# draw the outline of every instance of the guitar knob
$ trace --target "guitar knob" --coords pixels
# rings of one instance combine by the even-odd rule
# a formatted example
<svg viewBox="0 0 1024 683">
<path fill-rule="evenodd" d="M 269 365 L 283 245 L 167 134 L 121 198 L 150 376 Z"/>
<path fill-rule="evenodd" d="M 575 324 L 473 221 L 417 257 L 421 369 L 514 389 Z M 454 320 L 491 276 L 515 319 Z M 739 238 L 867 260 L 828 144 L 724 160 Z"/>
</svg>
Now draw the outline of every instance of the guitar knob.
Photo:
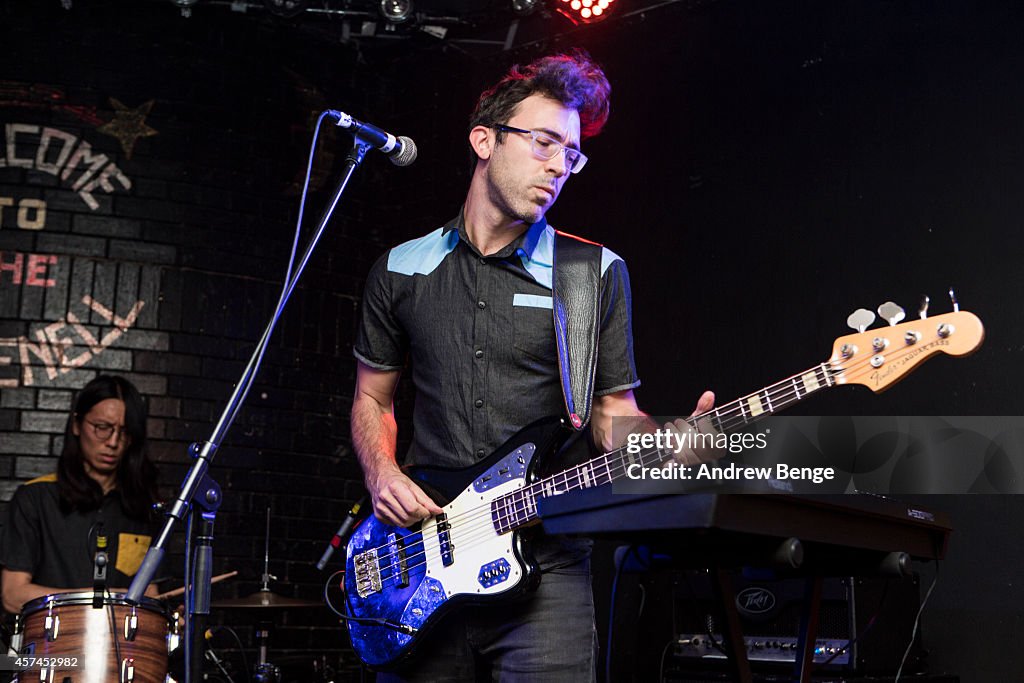
<svg viewBox="0 0 1024 683">
<path fill-rule="evenodd" d="M 907 345 L 912 345 L 917 343 L 920 338 L 920 334 L 914 331 L 908 331 L 905 335 L 904 339 Z"/>
<path fill-rule="evenodd" d="M 876 352 L 880 352 L 885 350 L 889 343 L 888 339 L 881 337 L 877 337 L 873 339 L 872 344 L 873 348 Z"/>
<path fill-rule="evenodd" d="M 937 333 L 939 337 L 944 339 L 949 337 L 954 331 L 953 326 L 945 323 L 939 325 L 937 329 Z"/>
<path fill-rule="evenodd" d="M 887 301 L 877 308 L 880 316 L 888 321 L 891 326 L 894 326 L 904 319 L 906 314 L 903 308 L 891 301 Z"/>
<path fill-rule="evenodd" d="M 842 357 L 847 359 L 853 356 L 857 352 L 857 348 L 855 345 L 847 344 L 843 344 L 840 348 L 840 353 Z"/>
<path fill-rule="evenodd" d="M 875 314 L 868 310 L 862 308 L 856 310 L 848 317 L 847 322 L 848 326 L 857 331 L 862 332 L 875 321 Z"/>
</svg>

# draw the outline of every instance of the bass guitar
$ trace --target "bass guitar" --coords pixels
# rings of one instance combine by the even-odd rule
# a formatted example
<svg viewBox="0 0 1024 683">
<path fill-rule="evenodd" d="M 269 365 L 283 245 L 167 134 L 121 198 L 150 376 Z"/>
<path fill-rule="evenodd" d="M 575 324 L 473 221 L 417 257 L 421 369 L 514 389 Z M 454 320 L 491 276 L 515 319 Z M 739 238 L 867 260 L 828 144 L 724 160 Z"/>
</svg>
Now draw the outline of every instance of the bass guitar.
<svg viewBox="0 0 1024 683">
<path fill-rule="evenodd" d="M 408 474 L 436 498 L 443 512 L 409 528 L 393 527 L 371 515 L 357 526 L 347 544 L 344 583 L 348 628 L 353 648 L 366 664 L 377 669 L 391 669 L 412 655 L 425 636 L 461 605 L 499 602 L 515 598 L 535 586 L 541 578 L 521 530 L 538 522 L 537 500 L 576 489 L 606 485 L 624 476 L 631 463 L 650 467 L 669 459 L 672 453 L 654 449 L 631 454 L 624 447 L 547 477 L 538 475 L 540 461 L 560 448 L 570 432 L 559 417 L 552 417 L 528 426 L 478 465 L 458 470 L 429 467 L 410 468 Z M 830 360 L 687 421 L 693 426 L 707 418 L 720 433 L 733 431 L 793 404 L 822 389 L 845 384 L 862 384 L 879 393 L 894 384 L 927 358 L 939 353 L 962 357 L 976 350 L 984 338 L 983 324 L 973 313 L 958 311 L 900 324 L 904 311 L 889 302 L 878 309 L 891 326 L 866 332 L 875 316 L 862 308 L 847 321 L 860 332 L 836 339 Z"/>
</svg>

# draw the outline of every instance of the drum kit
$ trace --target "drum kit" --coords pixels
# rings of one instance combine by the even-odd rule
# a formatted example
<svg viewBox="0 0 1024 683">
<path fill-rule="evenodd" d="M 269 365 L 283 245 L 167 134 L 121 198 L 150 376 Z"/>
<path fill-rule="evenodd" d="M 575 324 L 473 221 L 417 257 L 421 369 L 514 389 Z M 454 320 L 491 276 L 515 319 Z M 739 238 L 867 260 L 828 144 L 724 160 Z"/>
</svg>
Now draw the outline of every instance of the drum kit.
<svg viewBox="0 0 1024 683">
<path fill-rule="evenodd" d="M 170 673 L 169 662 L 183 643 L 178 612 L 170 610 L 165 600 L 145 597 L 136 605 L 129 604 L 121 593 L 106 593 L 100 608 L 94 607 L 94 592 L 68 592 L 48 595 L 26 603 L 16 618 L 10 653 L 22 660 L 16 665 L 21 668 L 11 683 L 174 683 L 177 677 Z M 283 610 L 324 606 L 321 602 L 283 596 L 270 590 L 269 557 L 269 514 L 268 510 L 268 535 L 261 589 L 245 597 L 212 602 L 212 608 L 228 610 Z M 281 670 L 267 659 L 271 629 L 269 621 L 263 621 L 255 630 L 259 657 L 252 673 L 253 683 L 276 683 L 281 680 Z M 164 599 L 182 595 L 182 588 L 158 596 Z M 217 581 L 235 576 L 236 571 L 213 578 Z"/>
<path fill-rule="evenodd" d="M 19 672 L 16 681 L 41 681 L 47 683 L 111 682 L 164 682 L 168 668 L 168 652 L 178 645 L 177 624 L 171 622 L 164 604 L 151 598 L 143 598 L 139 605 L 129 605 L 117 594 L 106 597 L 100 609 L 93 609 L 93 594 L 89 592 L 69 592 L 49 595 L 26 603 L 16 622 L 12 648 L 26 660 L 27 670 Z"/>
</svg>

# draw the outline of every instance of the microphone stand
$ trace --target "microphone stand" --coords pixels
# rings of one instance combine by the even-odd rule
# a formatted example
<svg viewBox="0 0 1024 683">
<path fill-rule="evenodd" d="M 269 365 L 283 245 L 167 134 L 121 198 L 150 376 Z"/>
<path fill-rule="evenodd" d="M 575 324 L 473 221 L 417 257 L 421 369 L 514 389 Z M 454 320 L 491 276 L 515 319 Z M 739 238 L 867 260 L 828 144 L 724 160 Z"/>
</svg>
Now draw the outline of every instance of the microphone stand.
<svg viewBox="0 0 1024 683">
<path fill-rule="evenodd" d="M 192 552 L 191 572 L 186 580 L 187 594 L 185 654 L 186 681 L 202 681 L 203 650 L 206 645 L 205 634 L 209 615 L 213 567 L 213 532 L 216 515 L 222 500 L 222 494 L 219 485 L 207 475 L 201 483 L 206 492 L 196 500 L 202 511 L 200 515 L 200 524 L 195 546 L 187 546 Z M 199 510 L 193 507 L 189 513 L 193 522 Z"/>
<path fill-rule="evenodd" d="M 200 598 L 198 608 L 187 594 L 188 615 L 184 643 L 193 645 L 186 653 L 186 683 L 197 683 L 201 679 L 192 671 L 194 659 L 200 664 L 204 656 L 196 650 L 203 648 L 205 640 L 195 637 L 194 618 L 197 614 L 205 627 L 205 616 L 208 612 L 208 604 L 203 606 L 204 599 L 208 603 L 212 574 L 212 531 L 216 510 L 220 500 L 220 488 L 206 475 L 218 448 L 231 426 L 253 382 L 272 333 L 288 299 L 302 274 L 350 180 L 371 146 L 357 132 L 352 149 L 347 156 L 341 180 L 324 210 L 316 229 L 291 278 L 285 284 L 278 307 L 268 324 L 209 439 L 205 442 L 192 444 L 189 449 L 194 461 L 184 480 L 175 502 L 167 512 L 167 519 L 155 544 L 150 547 L 125 596 L 127 603 L 135 605 L 139 603 L 163 559 L 175 524 L 185 517 L 197 492 L 205 486 L 204 503 L 215 503 L 214 509 L 207 509 L 203 514 L 204 531 L 199 532 L 204 539 L 196 563 L 186 557 L 186 568 L 195 567 L 194 582 L 190 587 L 186 573 L 186 589 L 199 591 Z"/>
</svg>

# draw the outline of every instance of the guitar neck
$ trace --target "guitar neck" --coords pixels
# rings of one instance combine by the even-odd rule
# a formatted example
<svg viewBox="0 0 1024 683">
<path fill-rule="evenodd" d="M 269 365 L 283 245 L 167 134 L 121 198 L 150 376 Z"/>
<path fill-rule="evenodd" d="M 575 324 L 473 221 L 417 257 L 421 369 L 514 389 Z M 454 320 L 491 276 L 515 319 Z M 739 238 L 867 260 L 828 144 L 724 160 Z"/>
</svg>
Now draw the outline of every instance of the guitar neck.
<svg viewBox="0 0 1024 683">
<path fill-rule="evenodd" d="M 719 433 L 729 433 L 743 428 L 766 416 L 782 411 L 820 389 L 834 386 L 838 371 L 827 364 L 823 363 L 802 373 L 797 374 L 706 413 L 685 419 L 690 425 L 696 427 L 698 422 L 709 419 Z"/>
<path fill-rule="evenodd" d="M 577 490 L 608 484 L 625 477 L 630 466 L 655 467 L 669 460 L 674 452 L 669 448 L 648 448 L 632 453 L 625 445 L 579 465 L 549 476 L 492 501 L 492 513 L 496 529 L 500 532 L 509 531 L 536 522 L 538 515 L 536 503 L 538 499 Z M 836 377 L 841 371 L 825 363 L 816 366 L 707 412 L 684 420 L 699 433 L 700 424 L 710 422 L 717 432 L 725 434 L 741 429 L 763 418 L 787 408 L 819 390 L 836 385 Z"/>
</svg>

